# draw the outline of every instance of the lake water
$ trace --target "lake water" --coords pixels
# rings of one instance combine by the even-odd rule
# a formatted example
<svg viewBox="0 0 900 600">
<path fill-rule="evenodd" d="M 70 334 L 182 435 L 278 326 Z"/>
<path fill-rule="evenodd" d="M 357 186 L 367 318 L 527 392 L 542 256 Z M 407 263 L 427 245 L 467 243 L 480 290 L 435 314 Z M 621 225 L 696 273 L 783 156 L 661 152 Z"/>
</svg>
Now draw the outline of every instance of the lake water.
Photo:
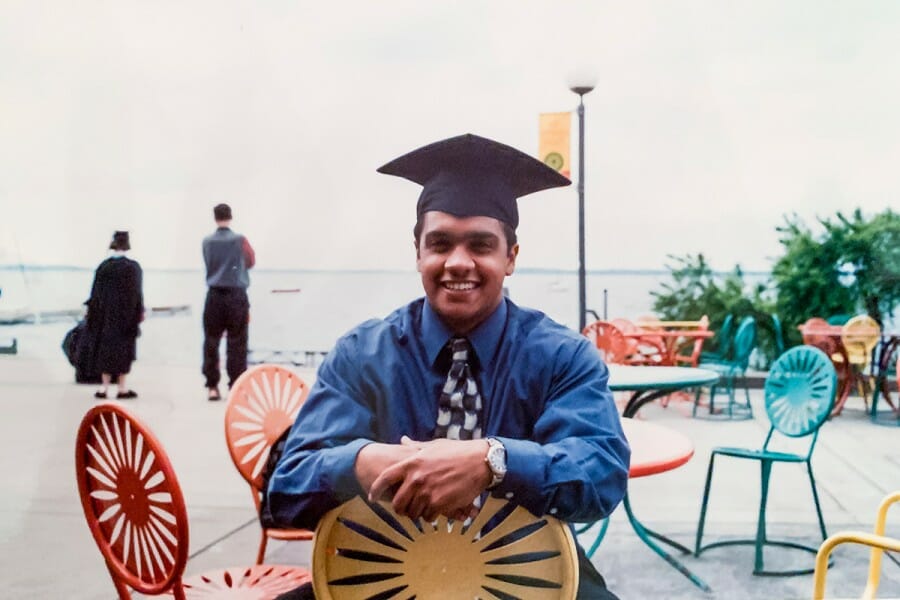
<svg viewBox="0 0 900 600">
<path fill-rule="evenodd" d="M 327 351 L 338 337 L 363 320 L 387 315 L 395 308 L 422 295 L 421 283 L 417 272 L 363 272 L 267 271 L 252 271 L 249 293 L 251 305 L 250 348 L 260 357 L 268 357 L 274 352 L 289 357 L 300 351 Z M 197 362 L 202 338 L 201 316 L 206 290 L 203 273 L 199 271 L 144 270 L 145 305 L 149 308 L 188 306 L 189 310 L 165 318 L 153 316 L 145 321 L 138 349 L 139 357 L 178 363 Z M 40 312 L 73 310 L 79 308 L 89 294 L 93 271 L 88 269 L 0 269 L 0 320 L 17 311 Z M 608 316 L 632 318 L 652 312 L 651 290 L 658 290 L 669 275 L 659 272 L 589 273 L 587 279 L 587 307 L 603 316 L 603 297 L 606 290 Z M 559 322 L 577 328 L 578 298 L 577 274 L 564 272 L 525 272 L 516 273 L 506 280 L 509 295 L 516 303 L 541 310 Z M 22 337 L 42 325 L 0 326 L 0 337 Z M 52 339 L 71 325 L 71 318 L 60 325 L 58 318 L 47 334 Z"/>
</svg>

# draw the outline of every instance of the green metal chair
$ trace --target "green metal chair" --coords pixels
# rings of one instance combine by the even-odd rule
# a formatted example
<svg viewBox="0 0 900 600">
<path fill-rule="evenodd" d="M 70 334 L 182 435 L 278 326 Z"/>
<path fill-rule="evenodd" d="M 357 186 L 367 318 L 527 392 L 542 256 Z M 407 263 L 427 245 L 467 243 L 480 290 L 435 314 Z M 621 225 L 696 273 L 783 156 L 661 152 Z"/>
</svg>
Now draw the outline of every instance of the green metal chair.
<svg viewBox="0 0 900 600">
<path fill-rule="evenodd" d="M 708 360 L 717 361 L 726 359 L 730 353 L 734 340 L 733 336 L 734 318 L 733 314 L 727 314 L 713 339 L 713 344 L 716 349 L 715 351 L 702 351 L 700 357 L 700 361 Z"/>
<path fill-rule="evenodd" d="M 819 349 L 809 346 L 798 346 L 787 351 L 773 363 L 765 383 L 765 407 L 771 426 L 762 448 L 758 450 L 732 447 L 716 447 L 711 453 L 696 537 L 694 556 L 713 547 L 732 545 L 755 545 L 754 575 L 795 575 L 812 573 L 813 569 L 778 571 L 767 570 L 764 565 L 763 549 L 767 546 L 802 549 L 816 555 L 819 546 L 809 546 L 794 542 L 768 539 L 766 528 L 766 512 L 772 463 L 779 462 L 806 464 L 822 539 L 828 538 L 810 460 L 817 440 L 819 429 L 829 416 L 837 391 L 837 375 L 830 358 Z M 761 492 L 756 538 L 718 541 L 704 546 L 702 541 L 715 458 L 719 455 L 759 461 L 761 468 Z M 770 443 L 782 436 L 789 438 L 810 438 L 806 454 L 781 451 L 770 448 Z"/>
<path fill-rule="evenodd" d="M 745 375 L 749 362 L 750 355 L 756 344 L 756 323 L 753 317 L 748 316 L 742 320 L 734 336 L 732 352 L 729 358 L 720 360 L 702 359 L 698 367 L 716 371 L 720 376 L 719 382 L 711 384 L 709 395 L 707 418 L 746 419 L 752 418 L 753 414 L 750 402 L 749 389 Z M 715 396 L 720 383 L 724 383 L 728 399 L 726 409 L 717 410 L 715 406 Z M 744 402 L 736 402 L 735 380 L 739 377 L 744 378 L 745 397 Z M 698 416 L 698 410 L 702 388 L 698 388 L 692 413 L 694 417 Z"/>
<path fill-rule="evenodd" d="M 781 356 L 785 350 L 782 325 L 778 316 L 774 312 L 771 316 L 773 331 L 773 337 L 775 345 L 775 355 L 773 360 Z"/>
<path fill-rule="evenodd" d="M 850 320 L 853 315 L 847 314 L 835 314 L 837 315 L 832 315 L 827 318 L 827 322 L 829 325 L 842 326 Z"/>
</svg>

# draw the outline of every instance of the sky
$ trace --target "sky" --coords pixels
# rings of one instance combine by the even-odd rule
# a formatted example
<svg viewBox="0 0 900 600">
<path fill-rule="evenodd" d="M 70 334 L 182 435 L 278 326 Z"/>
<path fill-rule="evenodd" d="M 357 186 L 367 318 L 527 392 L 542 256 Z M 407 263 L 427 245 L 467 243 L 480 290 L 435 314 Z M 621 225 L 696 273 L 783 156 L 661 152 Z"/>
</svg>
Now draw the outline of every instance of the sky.
<svg viewBox="0 0 900 600">
<path fill-rule="evenodd" d="M 257 251 L 258 267 L 277 269 L 413 269 L 412 229 L 418 185 L 374 172 L 379 165 L 418 146 L 469 131 L 537 154 L 539 113 L 575 110 L 579 99 L 568 87 L 593 81 L 596 89 L 584 97 L 586 267 L 590 269 L 661 269 L 671 256 L 702 252 L 717 269 L 768 270 L 781 251 L 775 227 L 793 212 L 808 222 L 858 207 L 870 215 L 900 205 L 900 2 L 884 1 L 563 1 L 345 2 L 259 1 L 3 0 L 0 17 L 0 263 L 93 266 L 103 259 L 113 230 L 130 230 L 134 257 L 146 268 L 200 268 L 200 240 L 214 228 L 210 208 L 221 201 L 233 205 L 235 230 L 245 233 Z M 577 269 L 577 192 L 574 185 L 520 199 L 519 268 Z M 577 121 L 573 113 L 573 156 L 577 155 Z"/>
</svg>

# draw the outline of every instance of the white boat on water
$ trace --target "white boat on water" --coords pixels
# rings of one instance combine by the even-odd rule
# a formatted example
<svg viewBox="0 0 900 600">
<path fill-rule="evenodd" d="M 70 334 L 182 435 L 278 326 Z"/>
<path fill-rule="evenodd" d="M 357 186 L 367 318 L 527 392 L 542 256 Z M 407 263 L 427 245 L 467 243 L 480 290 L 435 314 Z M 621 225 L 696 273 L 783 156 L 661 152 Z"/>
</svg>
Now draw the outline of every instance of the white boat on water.
<svg viewBox="0 0 900 600">
<path fill-rule="evenodd" d="M 561 280 L 557 279 L 552 281 L 548 285 L 548 290 L 552 292 L 562 293 L 565 292 L 569 292 L 569 286 Z"/>
</svg>

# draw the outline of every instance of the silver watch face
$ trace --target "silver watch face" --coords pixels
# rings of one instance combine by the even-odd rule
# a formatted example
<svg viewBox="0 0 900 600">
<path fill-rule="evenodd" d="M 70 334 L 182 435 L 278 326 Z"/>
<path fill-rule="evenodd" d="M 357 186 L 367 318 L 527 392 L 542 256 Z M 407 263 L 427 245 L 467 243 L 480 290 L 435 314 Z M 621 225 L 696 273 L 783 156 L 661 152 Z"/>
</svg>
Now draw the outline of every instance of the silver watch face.
<svg viewBox="0 0 900 600">
<path fill-rule="evenodd" d="M 506 462 L 505 449 L 501 446 L 491 446 L 487 456 L 490 469 L 496 474 L 502 474 L 506 472 Z"/>
</svg>

